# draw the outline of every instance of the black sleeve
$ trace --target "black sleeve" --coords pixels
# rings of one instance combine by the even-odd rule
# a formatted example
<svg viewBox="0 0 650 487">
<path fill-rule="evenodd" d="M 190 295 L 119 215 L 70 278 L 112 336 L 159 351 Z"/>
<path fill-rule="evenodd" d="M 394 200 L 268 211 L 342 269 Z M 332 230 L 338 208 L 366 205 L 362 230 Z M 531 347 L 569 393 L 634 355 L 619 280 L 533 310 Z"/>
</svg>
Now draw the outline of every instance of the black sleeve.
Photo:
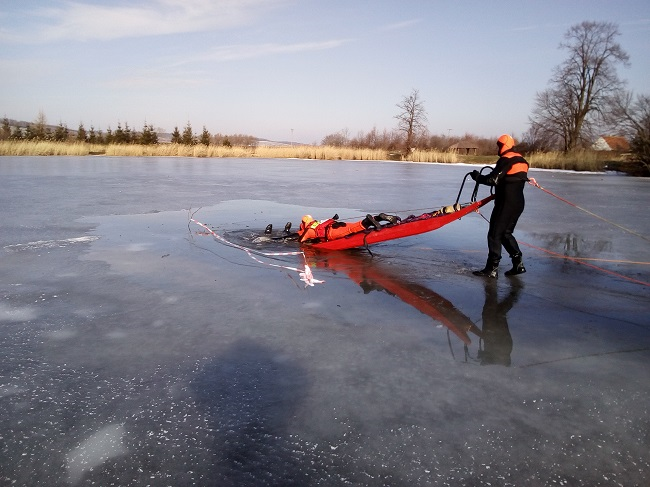
<svg viewBox="0 0 650 487">
<path fill-rule="evenodd" d="M 490 186 L 495 186 L 508 171 L 511 168 L 514 161 L 512 158 L 500 157 L 497 162 L 494 168 L 490 173 L 485 175 L 481 175 L 478 180 L 480 184 L 484 184 Z"/>
</svg>

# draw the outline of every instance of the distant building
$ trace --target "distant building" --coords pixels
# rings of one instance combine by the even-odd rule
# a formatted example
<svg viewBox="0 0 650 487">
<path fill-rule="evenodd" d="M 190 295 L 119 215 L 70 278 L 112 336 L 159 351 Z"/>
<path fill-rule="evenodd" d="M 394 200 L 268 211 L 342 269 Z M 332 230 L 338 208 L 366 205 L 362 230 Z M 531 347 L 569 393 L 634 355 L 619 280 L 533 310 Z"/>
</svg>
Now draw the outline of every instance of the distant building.
<svg viewBox="0 0 650 487">
<path fill-rule="evenodd" d="M 466 155 L 477 155 L 478 150 L 478 146 L 476 143 L 469 141 L 461 141 L 448 147 L 448 151 Z"/>
<path fill-rule="evenodd" d="M 624 137 L 618 136 L 600 136 L 593 144 L 591 149 L 598 151 L 605 151 L 624 152 L 629 151 L 630 147 L 628 141 Z"/>
</svg>

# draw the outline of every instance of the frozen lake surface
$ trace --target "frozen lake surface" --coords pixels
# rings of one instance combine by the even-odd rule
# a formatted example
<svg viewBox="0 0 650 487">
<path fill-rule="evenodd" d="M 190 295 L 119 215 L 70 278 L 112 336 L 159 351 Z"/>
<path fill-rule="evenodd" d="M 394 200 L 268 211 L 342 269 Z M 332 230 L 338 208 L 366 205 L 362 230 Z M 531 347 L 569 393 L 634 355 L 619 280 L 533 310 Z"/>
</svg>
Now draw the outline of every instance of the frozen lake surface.
<svg viewBox="0 0 650 487">
<path fill-rule="evenodd" d="M 297 250 L 290 244 L 252 243 L 269 222 L 279 231 L 290 220 L 296 229 L 302 214 L 360 219 L 367 213 L 385 211 L 405 216 L 453 203 L 468 166 L 342 161 L 85 157 L 1 158 L 0 163 L 0 353 L 0 485 L 32 486 L 100 485 L 157 486 L 519 485 L 614 486 L 646 485 L 650 476 L 650 237 L 650 180 L 613 175 L 530 171 L 543 187 L 619 226 L 612 225 L 530 186 L 526 188 L 527 206 L 517 230 L 528 273 L 491 282 L 471 274 L 485 263 L 487 222 L 475 213 L 431 233 L 373 246 L 373 256 L 364 250 L 307 256 L 315 277 L 326 282 L 306 288 L 295 271 L 265 264 L 301 267 L 302 256 L 253 259 L 205 234 L 189 220 L 191 214 L 231 241 L 265 252 Z M 491 204 L 481 212 L 489 219 Z"/>
</svg>

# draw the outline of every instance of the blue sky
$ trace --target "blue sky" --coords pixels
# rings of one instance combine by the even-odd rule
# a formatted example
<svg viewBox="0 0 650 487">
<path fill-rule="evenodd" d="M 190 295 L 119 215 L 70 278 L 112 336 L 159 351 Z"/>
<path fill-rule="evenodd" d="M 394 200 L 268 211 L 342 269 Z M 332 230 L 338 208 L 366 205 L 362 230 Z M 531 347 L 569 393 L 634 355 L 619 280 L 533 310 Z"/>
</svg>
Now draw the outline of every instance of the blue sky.
<svg viewBox="0 0 650 487">
<path fill-rule="evenodd" d="M 324 136 L 346 129 L 349 134 L 396 128 L 397 104 L 414 89 L 418 89 L 427 111 L 429 132 L 436 134 L 495 136 L 508 131 L 516 136 L 526 131 L 536 92 L 544 90 L 555 66 L 567 57 L 558 46 L 569 26 L 587 20 L 615 22 L 620 27 L 620 43 L 630 56 L 630 67 L 618 71 L 634 92 L 650 94 L 650 2 L 646 0 L 445 1 L 405 0 L 114 0 L 110 1 L 0 0 L 0 116 L 33 122 L 42 110 L 50 124 L 63 123 L 75 130 L 80 123 L 104 130 L 126 123 L 139 131 L 145 122 L 170 131 L 177 125 L 181 130 L 189 120 L 196 133 L 204 126 L 212 133 L 243 133 L 273 140 L 319 143 Z"/>
</svg>

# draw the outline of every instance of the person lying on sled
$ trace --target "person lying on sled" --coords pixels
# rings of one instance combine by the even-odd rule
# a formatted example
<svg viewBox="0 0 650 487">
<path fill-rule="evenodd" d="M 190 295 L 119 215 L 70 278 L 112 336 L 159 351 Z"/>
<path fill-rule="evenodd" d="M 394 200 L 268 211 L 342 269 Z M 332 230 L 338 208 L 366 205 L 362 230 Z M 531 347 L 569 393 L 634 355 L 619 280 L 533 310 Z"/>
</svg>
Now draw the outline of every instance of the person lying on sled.
<svg viewBox="0 0 650 487">
<path fill-rule="evenodd" d="M 317 221 L 310 215 L 304 215 L 301 221 L 299 231 L 297 232 L 298 240 L 302 243 L 310 241 L 323 240 L 327 241 L 342 238 L 348 235 L 364 231 L 373 226 L 376 230 L 381 230 L 381 224 L 378 222 L 385 221 L 394 224 L 401 220 L 397 216 L 381 213 L 375 216 L 368 214 L 363 220 L 355 222 L 338 222 L 338 215 L 324 221 Z"/>
</svg>

